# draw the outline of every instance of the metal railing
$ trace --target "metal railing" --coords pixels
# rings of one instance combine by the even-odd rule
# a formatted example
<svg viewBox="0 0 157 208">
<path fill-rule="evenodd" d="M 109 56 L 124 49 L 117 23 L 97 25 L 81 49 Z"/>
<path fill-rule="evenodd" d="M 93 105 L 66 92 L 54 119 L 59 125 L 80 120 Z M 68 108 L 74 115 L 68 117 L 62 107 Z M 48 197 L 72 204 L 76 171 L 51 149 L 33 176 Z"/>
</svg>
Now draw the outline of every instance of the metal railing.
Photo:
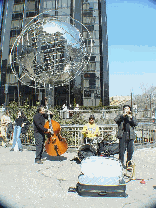
<svg viewBox="0 0 157 208">
<path fill-rule="evenodd" d="M 66 138 L 69 147 L 73 147 L 77 148 L 81 145 L 82 139 L 82 132 L 81 134 L 84 125 L 61 125 L 61 133 L 62 137 Z M 156 140 L 156 128 L 155 124 L 149 123 L 139 123 L 139 125 L 135 128 L 135 132 L 137 136 L 135 143 L 137 144 L 154 143 Z M 100 135 L 99 137 L 105 140 L 110 141 L 118 142 L 118 139 L 116 138 L 116 134 L 118 126 L 115 124 L 105 124 L 103 125 L 99 125 Z M 26 145 L 34 145 L 35 143 L 33 126 L 30 126 L 30 127 L 27 133 L 21 136 L 22 143 Z"/>
<path fill-rule="evenodd" d="M 83 136 L 81 132 L 82 132 L 83 128 L 84 125 L 62 125 L 61 128 L 61 132 L 62 136 L 66 138 L 68 142 L 68 144 L 72 147 L 76 147 L 80 146 Z M 109 125 L 105 124 L 107 125 L 98 125 L 99 127 L 100 134 L 99 138 L 105 139 L 108 140 L 117 141 L 116 135 L 117 125 Z"/>
<path fill-rule="evenodd" d="M 135 127 L 136 138 L 134 142 L 134 143 L 138 144 L 151 143 L 156 142 L 156 131 L 155 127 L 157 126 L 148 123 L 144 124 L 140 123 L 137 127 Z M 60 127 L 62 127 L 62 135 L 67 139 L 70 146 L 72 147 L 76 147 L 80 146 L 82 139 L 82 134 L 81 132 L 83 128 L 83 125 L 71 125 L 73 126 L 66 125 L 68 126 L 64 125 Z M 118 142 L 118 139 L 116 138 L 116 134 L 118 127 L 116 124 L 107 124 L 103 125 L 99 125 L 100 135 L 99 137 L 108 141 L 111 141 Z M 69 140 L 69 135 L 71 139 L 72 138 L 73 139 Z M 68 138 L 66 138 L 66 136 L 67 134 L 68 136 Z M 67 133 L 68 131 L 68 134 Z"/>
</svg>

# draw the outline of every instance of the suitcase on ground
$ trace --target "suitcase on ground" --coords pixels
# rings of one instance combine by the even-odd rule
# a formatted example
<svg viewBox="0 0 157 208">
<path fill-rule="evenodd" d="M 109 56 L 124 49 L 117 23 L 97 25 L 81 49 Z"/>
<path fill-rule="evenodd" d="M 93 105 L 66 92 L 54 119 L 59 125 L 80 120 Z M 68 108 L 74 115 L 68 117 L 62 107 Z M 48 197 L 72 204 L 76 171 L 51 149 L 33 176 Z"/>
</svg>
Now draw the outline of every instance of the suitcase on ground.
<svg viewBox="0 0 157 208">
<path fill-rule="evenodd" d="M 84 196 L 97 196 L 114 197 L 125 197 L 128 195 L 124 192 L 126 191 L 126 186 L 125 182 L 123 178 L 123 173 L 121 164 L 118 159 L 112 158 L 94 156 L 93 156 L 86 158 L 82 161 L 81 166 L 81 173 L 78 177 L 79 181 L 76 186 L 76 189 L 79 195 Z"/>
</svg>

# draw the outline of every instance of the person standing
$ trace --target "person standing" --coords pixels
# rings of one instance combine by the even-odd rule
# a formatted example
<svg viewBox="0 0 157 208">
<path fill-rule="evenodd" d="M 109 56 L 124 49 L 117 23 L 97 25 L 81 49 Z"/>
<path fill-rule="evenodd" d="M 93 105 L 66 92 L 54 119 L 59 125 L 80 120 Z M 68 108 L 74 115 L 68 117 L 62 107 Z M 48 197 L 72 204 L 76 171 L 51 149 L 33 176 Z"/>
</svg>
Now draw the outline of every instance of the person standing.
<svg viewBox="0 0 157 208">
<path fill-rule="evenodd" d="M 35 163 L 39 164 L 43 164 L 43 162 L 41 160 L 43 150 L 45 139 L 45 133 L 51 132 L 51 130 L 50 129 L 44 128 L 45 123 L 45 119 L 48 119 L 48 114 L 46 114 L 46 111 L 44 107 L 39 107 L 36 114 L 35 114 L 33 119 L 34 129 L 34 133 L 36 148 L 36 152 Z M 50 113 L 50 118 L 54 117 L 53 116 L 52 112 L 48 112 Z"/>
<path fill-rule="evenodd" d="M 118 115 L 114 120 L 118 125 L 118 130 L 117 137 L 119 140 L 119 158 L 124 168 L 124 155 L 127 148 L 127 162 L 128 166 L 131 166 L 132 164 L 131 162 L 134 149 L 134 140 L 136 137 L 134 130 L 134 127 L 138 125 L 137 121 L 136 120 L 132 115 L 131 107 L 128 105 L 124 105 L 123 108 L 123 113 L 122 115 Z"/>
<path fill-rule="evenodd" d="M 8 110 L 6 111 L 5 112 L 2 116 L 1 119 L 1 135 L 3 140 L 2 141 L 2 146 L 5 146 L 6 148 L 6 143 L 5 142 L 7 138 L 7 127 L 10 122 L 11 124 L 11 121 Z"/>
<path fill-rule="evenodd" d="M 26 123 L 26 125 L 30 123 L 29 122 L 27 118 L 25 117 L 24 113 L 20 110 L 19 109 L 17 116 L 16 120 L 15 118 L 14 127 L 13 138 L 13 142 L 12 147 L 10 151 L 14 151 L 14 147 L 15 147 L 17 141 L 19 151 L 21 151 L 22 153 L 23 150 L 20 137 L 22 126 L 23 128 Z"/>
</svg>

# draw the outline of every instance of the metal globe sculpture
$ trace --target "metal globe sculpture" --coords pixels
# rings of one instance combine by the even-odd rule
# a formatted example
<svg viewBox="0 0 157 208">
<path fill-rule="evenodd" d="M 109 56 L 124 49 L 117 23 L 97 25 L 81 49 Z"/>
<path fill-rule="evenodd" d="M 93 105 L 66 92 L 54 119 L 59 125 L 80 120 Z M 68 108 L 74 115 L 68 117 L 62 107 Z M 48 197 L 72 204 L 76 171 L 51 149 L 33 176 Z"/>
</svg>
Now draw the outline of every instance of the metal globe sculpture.
<svg viewBox="0 0 157 208">
<path fill-rule="evenodd" d="M 85 26 L 78 21 L 68 16 L 53 16 L 54 11 L 48 11 L 37 16 L 32 19 L 26 26 L 22 31 L 15 41 L 12 47 L 10 54 L 10 60 L 11 68 L 18 80 L 22 82 L 22 83 L 31 87 L 40 88 L 44 88 L 48 84 L 52 86 L 62 86 L 75 78 L 84 68 L 88 62 L 90 58 L 92 50 L 92 40 L 89 32 Z M 88 39 L 84 39 L 82 35 L 82 31 L 85 31 L 87 35 L 86 38 Z"/>
</svg>

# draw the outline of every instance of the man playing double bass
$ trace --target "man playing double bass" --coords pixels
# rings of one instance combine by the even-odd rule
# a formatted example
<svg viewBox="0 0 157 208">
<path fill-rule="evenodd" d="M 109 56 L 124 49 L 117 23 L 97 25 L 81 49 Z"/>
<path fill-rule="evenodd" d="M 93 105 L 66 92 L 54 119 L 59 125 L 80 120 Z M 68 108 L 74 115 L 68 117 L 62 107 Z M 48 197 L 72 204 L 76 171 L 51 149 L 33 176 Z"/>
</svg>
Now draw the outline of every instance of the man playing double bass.
<svg viewBox="0 0 157 208">
<path fill-rule="evenodd" d="M 48 114 L 46 114 L 46 111 L 44 107 L 39 107 L 37 110 L 37 112 L 34 116 L 33 120 L 34 128 L 34 133 L 36 148 L 36 154 L 35 163 L 39 164 L 43 164 L 43 162 L 41 160 L 43 150 L 45 139 L 45 133 L 51 132 L 51 130 L 46 128 L 44 128 L 45 123 L 45 119 L 49 118 L 48 117 Z M 53 116 L 52 112 L 50 112 L 49 110 L 50 118 L 54 117 Z"/>
</svg>

